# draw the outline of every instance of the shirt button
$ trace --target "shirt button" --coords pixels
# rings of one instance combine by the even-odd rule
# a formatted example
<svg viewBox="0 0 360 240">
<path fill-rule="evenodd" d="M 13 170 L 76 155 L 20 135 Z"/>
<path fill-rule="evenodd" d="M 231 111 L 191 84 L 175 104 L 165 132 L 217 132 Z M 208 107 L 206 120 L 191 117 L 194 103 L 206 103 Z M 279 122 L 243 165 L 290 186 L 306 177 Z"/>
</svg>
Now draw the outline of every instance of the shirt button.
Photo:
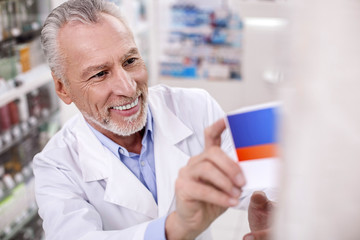
<svg viewBox="0 0 360 240">
<path fill-rule="evenodd" d="M 140 166 L 145 166 L 145 162 L 143 161 L 142 160 L 140 164 L 142 165 Z"/>
<path fill-rule="evenodd" d="M 121 154 L 124 154 L 124 150 L 120 148 L 120 150 L 119 150 Z"/>
</svg>

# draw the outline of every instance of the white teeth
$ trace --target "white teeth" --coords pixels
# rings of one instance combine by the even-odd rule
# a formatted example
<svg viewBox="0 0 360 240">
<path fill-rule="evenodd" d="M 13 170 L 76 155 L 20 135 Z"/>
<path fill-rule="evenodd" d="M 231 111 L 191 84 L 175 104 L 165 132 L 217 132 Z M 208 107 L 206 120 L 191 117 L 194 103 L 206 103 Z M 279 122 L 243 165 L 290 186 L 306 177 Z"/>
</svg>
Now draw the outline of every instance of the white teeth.
<svg viewBox="0 0 360 240">
<path fill-rule="evenodd" d="M 138 104 L 138 98 L 135 98 L 137 99 L 133 102 L 129 104 L 122 106 L 112 107 L 113 109 L 122 111 L 123 110 L 127 110 L 134 107 Z"/>
</svg>

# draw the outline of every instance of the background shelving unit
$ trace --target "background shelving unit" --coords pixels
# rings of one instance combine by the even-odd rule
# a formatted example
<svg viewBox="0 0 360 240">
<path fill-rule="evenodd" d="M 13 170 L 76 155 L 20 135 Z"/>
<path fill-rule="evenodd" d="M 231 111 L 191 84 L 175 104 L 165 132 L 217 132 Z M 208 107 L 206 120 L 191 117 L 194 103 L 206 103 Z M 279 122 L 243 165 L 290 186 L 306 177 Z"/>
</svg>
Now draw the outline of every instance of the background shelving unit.
<svg viewBox="0 0 360 240">
<path fill-rule="evenodd" d="M 162 29 L 161 24 L 162 19 L 156 14 L 152 14 L 151 21 L 159 24 L 154 24 L 154 28 L 150 29 L 152 37 L 152 64 L 151 84 L 166 84 L 171 86 L 188 87 L 199 87 L 205 89 L 218 101 L 225 111 L 230 111 L 240 107 L 275 100 L 278 98 L 277 83 L 283 79 L 285 74 L 283 67 L 284 52 L 283 50 L 284 44 L 282 41 L 287 31 L 289 25 L 287 20 L 289 12 L 288 2 L 284 1 L 245 1 L 229 0 L 228 3 L 229 8 L 243 20 L 244 25 L 242 49 L 243 52 L 241 69 L 242 77 L 241 81 L 210 81 L 203 79 L 196 79 L 165 77 L 159 74 L 160 70 L 159 66 L 161 50 L 161 46 L 164 40 L 161 36 Z M 171 3 L 175 1 L 158 0 L 154 2 L 153 11 L 159 12 L 161 8 L 162 12 L 170 11 Z"/>
<path fill-rule="evenodd" d="M 59 102 L 54 94 L 54 88 L 50 70 L 44 62 L 39 40 L 41 24 L 50 10 L 50 1 L 44 1 L 34 0 L 30 1 L 14 0 L 0 0 L 0 123 L 0 239 L 8 240 L 13 239 L 19 240 L 26 239 L 43 239 L 42 222 L 37 213 L 34 192 L 34 179 L 31 164 L 33 156 L 42 149 L 48 140 L 59 128 Z"/>
<path fill-rule="evenodd" d="M 38 217 L 34 194 L 34 181 L 31 166 L 31 161 L 35 153 L 39 152 L 50 137 L 56 132 L 60 125 L 59 120 L 59 107 L 58 100 L 54 98 L 53 94 L 54 90 L 50 71 L 46 65 L 41 65 L 29 71 L 16 77 L 17 81 L 23 82 L 20 86 L 15 87 L 0 95 L 0 107 L 14 101 L 23 106 L 22 111 L 29 110 L 28 118 L 21 120 L 17 125 L 12 125 L 10 129 L 0 134 L 0 173 L 1 177 L 0 186 L 0 215 L 2 220 L 0 226 L 0 239 L 23 239 L 25 235 L 37 234 L 35 238 L 29 239 L 40 239 L 39 236 L 42 235 L 41 221 Z M 41 100 L 47 102 L 46 106 L 42 104 L 37 114 L 31 111 L 31 106 L 39 100 L 39 92 L 46 95 L 46 99 Z"/>
<path fill-rule="evenodd" d="M 33 90 L 38 88 L 48 83 L 52 82 L 52 79 L 50 70 L 46 64 L 43 64 L 36 67 L 36 68 L 31 71 L 21 74 L 16 77 L 16 79 L 22 81 L 20 82 L 24 82 L 20 86 L 11 88 L 11 89 L 1 94 L 0 95 L 0 105 L 2 105 L 2 103 L 7 103 L 16 99 L 24 95 L 25 95 Z"/>
</svg>

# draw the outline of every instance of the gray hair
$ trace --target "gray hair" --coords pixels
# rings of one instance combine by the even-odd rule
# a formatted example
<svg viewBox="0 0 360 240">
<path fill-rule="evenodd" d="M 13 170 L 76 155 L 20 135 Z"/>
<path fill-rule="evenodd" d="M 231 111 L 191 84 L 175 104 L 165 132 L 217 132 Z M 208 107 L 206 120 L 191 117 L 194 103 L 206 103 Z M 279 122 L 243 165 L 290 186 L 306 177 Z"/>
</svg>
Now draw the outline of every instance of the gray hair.
<svg viewBox="0 0 360 240">
<path fill-rule="evenodd" d="M 47 18 L 44 24 L 41 34 L 41 42 L 42 48 L 50 68 L 54 75 L 66 84 L 65 74 L 64 57 L 59 48 L 57 37 L 60 29 L 67 23 L 73 21 L 78 21 L 85 24 L 94 24 L 99 22 L 100 16 L 101 13 L 105 13 L 115 17 L 121 21 L 131 34 L 131 32 L 126 22 L 121 15 L 120 10 L 115 4 L 104 0 L 69 0 L 53 10 Z"/>
</svg>

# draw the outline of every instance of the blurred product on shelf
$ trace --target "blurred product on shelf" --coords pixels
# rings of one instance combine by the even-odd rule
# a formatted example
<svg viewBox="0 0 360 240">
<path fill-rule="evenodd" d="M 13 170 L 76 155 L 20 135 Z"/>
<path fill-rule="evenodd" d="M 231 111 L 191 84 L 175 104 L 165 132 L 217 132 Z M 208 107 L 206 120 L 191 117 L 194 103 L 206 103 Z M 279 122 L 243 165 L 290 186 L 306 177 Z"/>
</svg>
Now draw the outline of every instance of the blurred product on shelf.
<svg viewBox="0 0 360 240">
<path fill-rule="evenodd" d="M 18 71 L 17 66 L 17 61 L 15 53 L 15 41 L 13 40 L 6 40 L 8 41 L 4 41 L 0 42 L 0 76 L 6 80 L 8 80 L 13 78 L 17 75 Z"/>
<path fill-rule="evenodd" d="M 6 0 L 0 1 L 0 5 L 1 21 L 2 25 L 1 30 L 2 39 L 15 38 L 20 36 L 26 34 L 30 33 L 34 31 L 38 31 L 41 27 L 38 16 L 39 15 L 38 6 L 38 1 L 32 0 L 22 1 L 24 0 Z"/>
<path fill-rule="evenodd" d="M 183 78 L 214 80 L 241 80 L 241 75 L 242 38 L 243 32 L 243 23 L 239 16 L 231 11 L 225 4 L 219 4 L 210 8 L 205 4 L 200 4 L 195 1 L 188 1 L 185 3 L 179 2 L 174 4 L 170 8 L 171 23 L 167 32 L 166 42 L 161 50 L 160 65 L 160 74 L 163 76 Z"/>
<path fill-rule="evenodd" d="M 0 108 L 0 128 L 1 132 L 5 132 L 9 130 L 10 130 L 11 126 L 11 122 L 10 113 L 9 109 L 8 104 L 1 107 Z"/>
<path fill-rule="evenodd" d="M 20 121 L 18 107 L 18 100 L 17 100 L 10 102 L 8 105 L 10 117 L 12 127 L 13 126 L 14 126 L 18 125 Z"/>
<path fill-rule="evenodd" d="M 37 1 L 33 0 L 24 1 L 18 0 L 7 0 L 5 1 L 0 1 L 0 51 L 0 76 L 6 80 L 11 80 L 15 78 L 17 74 L 26 72 L 44 62 L 39 42 L 39 38 L 41 27 L 38 17 L 39 14 Z"/>
<path fill-rule="evenodd" d="M 31 129 L 39 127 L 46 129 L 42 126 L 58 111 L 59 107 L 58 100 L 54 98 L 53 94 L 50 93 L 54 91 L 52 82 L 49 82 L 27 93 L 25 98 L 23 97 L 22 101 L 16 99 L 1 106 L 0 102 L 0 143 L 0 153 L 6 149 L 15 142 L 19 141 L 23 137 L 27 135 Z M 53 128 L 53 125 L 48 128 Z M 51 130 L 52 134 L 55 131 Z"/>
<path fill-rule="evenodd" d="M 0 0 L 0 220 L 0 239 L 6 240 L 37 239 L 44 239 L 41 220 L 37 214 L 37 208 L 34 195 L 34 181 L 31 164 L 34 155 L 40 151 L 51 137 L 56 133 L 60 126 L 59 109 L 59 102 L 54 93 L 54 87 L 48 67 L 44 64 L 45 60 L 43 56 L 39 40 L 41 27 L 41 18 L 49 13 L 50 0 L 45 1 L 33 0 Z"/>
<path fill-rule="evenodd" d="M 11 150 L 1 155 L 1 160 L 3 164 L 0 168 L 2 169 L 0 178 L 1 184 L 0 184 L 2 195 L 0 198 L 0 212 L 2 220 L 0 224 L 0 239 L 9 239 L 10 236 L 14 235 L 16 230 L 32 217 L 33 217 L 37 210 L 35 199 L 33 192 L 34 188 L 34 182 L 32 174 L 31 166 L 29 162 L 25 164 L 20 157 L 15 146 Z"/>
<path fill-rule="evenodd" d="M 34 195 L 34 182 L 31 165 L 33 156 L 41 150 L 47 142 L 57 131 L 60 127 L 59 118 L 57 114 L 59 107 L 58 101 L 54 99 L 53 93 L 54 89 L 53 82 L 49 81 L 33 89 L 16 99 L 6 103 L 0 103 L 0 200 L 0 216 L 2 220 L 0 224 L 0 239 L 41 239 L 42 235 L 41 221 L 37 215 L 37 208 Z M 30 85 L 24 78 L 26 85 Z"/>
</svg>

